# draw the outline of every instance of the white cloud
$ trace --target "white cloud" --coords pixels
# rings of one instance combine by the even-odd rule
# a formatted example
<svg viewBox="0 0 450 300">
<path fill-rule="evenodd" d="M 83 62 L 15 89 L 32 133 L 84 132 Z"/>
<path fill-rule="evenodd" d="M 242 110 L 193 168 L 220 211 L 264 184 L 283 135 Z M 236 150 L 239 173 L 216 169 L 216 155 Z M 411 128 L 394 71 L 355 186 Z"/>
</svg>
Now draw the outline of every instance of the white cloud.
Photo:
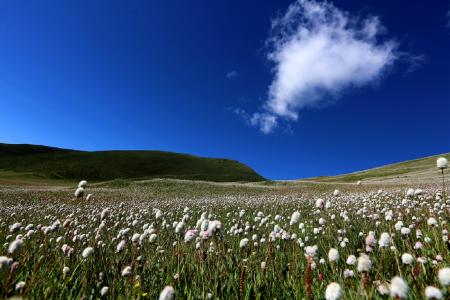
<svg viewBox="0 0 450 300">
<path fill-rule="evenodd" d="M 330 3 L 308 0 L 298 0 L 289 6 L 285 14 L 272 22 L 272 33 L 267 42 L 269 47 L 268 59 L 274 63 L 274 77 L 268 92 L 268 98 L 265 102 L 260 112 L 254 113 L 250 120 L 251 124 L 260 128 L 263 133 L 269 133 L 278 126 L 280 120 L 297 120 L 299 109 L 325 103 L 327 98 L 335 98 L 348 88 L 364 86 L 378 79 L 393 63 L 398 58 L 396 41 L 390 40 L 380 41 L 379 36 L 384 30 L 377 17 L 362 18 L 358 16 L 352 16 L 346 12 L 340 10 Z"/>
<path fill-rule="evenodd" d="M 448 11 L 446 17 L 447 15 L 447 27 L 450 28 L 450 10 Z"/>
<path fill-rule="evenodd" d="M 235 70 L 228 72 L 226 75 L 227 78 L 231 80 L 232 79 L 236 78 L 238 76 L 238 72 Z"/>
</svg>

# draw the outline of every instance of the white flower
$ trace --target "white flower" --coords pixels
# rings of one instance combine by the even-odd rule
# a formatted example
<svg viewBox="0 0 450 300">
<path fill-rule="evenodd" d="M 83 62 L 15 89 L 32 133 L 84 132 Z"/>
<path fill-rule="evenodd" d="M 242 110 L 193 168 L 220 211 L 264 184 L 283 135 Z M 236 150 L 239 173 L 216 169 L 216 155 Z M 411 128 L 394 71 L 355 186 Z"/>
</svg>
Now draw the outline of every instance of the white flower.
<svg viewBox="0 0 450 300">
<path fill-rule="evenodd" d="M 389 286 L 387 284 L 383 283 L 382 282 L 379 286 L 378 284 L 377 290 L 380 294 L 384 296 L 389 294 Z"/>
<path fill-rule="evenodd" d="M 297 211 L 295 211 L 292 215 L 290 220 L 290 224 L 291 226 L 299 222 L 300 218 L 300 213 Z"/>
<path fill-rule="evenodd" d="M 249 241 L 247 238 L 245 238 L 241 240 L 239 244 L 240 249 L 241 248 L 246 247 Z"/>
<path fill-rule="evenodd" d="M 450 285 L 450 268 L 446 267 L 444 268 L 439 270 L 438 274 L 438 278 L 441 285 L 445 287 Z"/>
<path fill-rule="evenodd" d="M 385 247 L 389 247 L 391 243 L 391 238 L 389 234 L 390 233 L 384 232 L 380 235 L 380 238 L 378 242 L 380 248 Z"/>
<path fill-rule="evenodd" d="M 87 181 L 85 180 L 83 180 L 79 182 L 78 187 L 81 188 L 85 188 L 87 185 Z"/>
<path fill-rule="evenodd" d="M 108 286 L 104 286 L 104 288 L 103 286 L 100 292 L 101 296 L 105 296 L 108 292 L 109 291 L 109 287 Z"/>
<path fill-rule="evenodd" d="M 408 291 L 409 288 L 408 287 L 407 283 L 400 277 L 396 276 L 391 280 L 390 289 L 390 296 L 394 298 L 398 297 L 399 298 L 406 298 Z"/>
<path fill-rule="evenodd" d="M 430 226 L 437 226 L 437 220 L 435 218 L 431 217 L 429 219 L 428 217 L 427 224 Z"/>
<path fill-rule="evenodd" d="M 20 230 L 21 224 L 22 223 L 16 223 L 12 224 L 9 228 L 10 232 L 12 233 L 18 230 L 19 228 Z"/>
<path fill-rule="evenodd" d="M 174 295 L 175 291 L 174 291 L 173 287 L 170 286 L 166 286 L 161 292 L 159 296 L 159 300 L 170 300 L 174 299 Z"/>
<path fill-rule="evenodd" d="M 357 259 L 354 255 L 351 255 L 347 257 L 346 263 L 349 265 L 354 265 L 356 263 Z"/>
<path fill-rule="evenodd" d="M 101 213 L 101 220 L 103 220 L 109 215 L 110 211 L 110 210 L 109 208 L 105 208 Z"/>
<path fill-rule="evenodd" d="M 20 250 L 23 246 L 23 240 L 21 239 L 16 239 L 10 243 L 8 248 L 8 252 L 12 254 Z"/>
<path fill-rule="evenodd" d="M 185 233 L 184 241 L 187 242 L 185 243 L 193 241 L 195 239 L 196 235 L 196 230 L 192 229 L 191 229 L 189 230 Z"/>
<path fill-rule="evenodd" d="M 346 269 L 345 269 L 343 273 L 344 277 L 347 278 L 352 277 L 354 276 L 354 272 L 352 270 Z"/>
<path fill-rule="evenodd" d="M 125 240 L 121 240 L 123 241 L 120 241 L 116 248 L 116 252 L 118 253 L 122 251 L 125 247 L 126 243 Z"/>
<path fill-rule="evenodd" d="M 328 258 L 330 262 L 337 261 L 339 258 L 339 253 L 337 249 L 333 248 L 331 248 L 328 253 Z"/>
<path fill-rule="evenodd" d="M 357 268 L 358 272 L 369 272 L 372 266 L 372 263 L 368 255 L 362 253 L 358 259 L 358 261 Z"/>
<path fill-rule="evenodd" d="M 93 255 L 94 249 L 92 247 L 88 247 L 84 249 L 82 253 L 82 257 L 85 258 L 89 257 L 92 253 Z"/>
<path fill-rule="evenodd" d="M 316 208 L 323 208 L 325 203 L 323 199 L 319 198 L 320 199 L 317 199 L 315 204 Z"/>
<path fill-rule="evenodd" d="M 437 168 L 442 169 L 444 169 L 448 167 L 448 160 L 444 157 L 439 157 L 436 162 Z"/>
<path fill-rule="evenodd" d="M 335 189 L 333 193 L 334 196 L 338 196 L 340 192 L 338 189 Z"/>
<path fill-rule="evenodd" d="M 133 243 L 134 243 L 138 242 L 140 238 L 140 234 L 139 233 L 135 233 L 132 237 L 132 239 L 131 239 Z"/>
<path fill-rule="evenodd" d="M 265 270 L 266 266 L 266 262 L 264 261 L 262 261 L 261 264 L 261 269 L 264 270 Z"/>
<path fill-rule="evenodd" d="M 15 289 L 17 291 L 18 291 L 22 290 L 25 286 L 25 282 L 24 281 L 20 281 L 16 284 Z"/>
<path fill-rule="evenodd" d="M 121 275 L 124 277 L 131 275 L 132 271 L 132 270 L 131 266 L 127 266 L 122 270 Z"/>
<path fill-rule="evenodd" d="M 406 227 L 402 227 L 401 230 L 401 234 L 404 235 L 409 235 L 410 233 L 410 229 Z"/>
<path fill-rule="evenodd" d="M 154 233 L 152 233 L 149 238 L 150 243 L 152 243 L 156 241 L 157 235 Z"/>
<path fill-rule="evenodd" d="M 80 187 L 78 187 L 75 192 L 74 195 L 77 198 L 79 198 L 83 196 L 84 192 L 84 188 Z"/>
<path fill-rule="evenodd" d="M 425 290 L 425 295 L 427 299 L 442 299 L 443 296 L 441 291 L 437 288 L 433 286 L 427 286 Z"/>
<path fill-rule="evenodd" d="M 408 253 L 403 253 L 401 257 L 401 259 L 403 263 L 403 264 L 410 265 L 414 262 L 414 259 L 412 255 Z"/>
<path fill-rule="evenodd" d="M 409 197 L 413 197 L 414 195 L 415 190 L 411 188 L 409 188 L 406 193 L 407 196 Z"/>
<path fill-rule="evenodd" d="M 340 299 L 342 294 L 342 290 L 339 284 L 335 282 L 333 282 L 328 285 L 325 292 L 325 299 L 328 300 L 335 300 Z"/>
<path fill-rule="evenodd" d="M 65 275 L 70 271 L 69 267 L 65 266 L 63 268 L 63 275 Z"/>
<path fill-rule="evenodd" d="M 307 255 L 307 256 L 314 257 L 315 257 L 317 249 L 315 246 L 307 246 L 305 249 L 305 251 Z"/>
<path fill-rule="evenodd" d="M 86 197 L 86 201 L 88 201 L 92 200 L 93 195 L 92 194 L 88 194 Z"/>
<path fill-rule="evenodd" d="M 9 266 L 12 262 L 13 261 L 12 259 L 5 256 L 0 256 L 0 272 L 4 271 L 5 269 L 9 267 Z"/>
</svg>

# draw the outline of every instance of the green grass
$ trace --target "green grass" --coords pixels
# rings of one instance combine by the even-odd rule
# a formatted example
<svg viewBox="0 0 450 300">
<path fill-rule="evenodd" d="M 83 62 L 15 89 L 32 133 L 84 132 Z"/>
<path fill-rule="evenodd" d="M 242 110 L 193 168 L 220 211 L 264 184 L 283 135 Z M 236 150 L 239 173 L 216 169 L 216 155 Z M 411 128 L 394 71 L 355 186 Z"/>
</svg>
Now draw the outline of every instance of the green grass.
<svg viewBox="0 0 450 300">
<path fill-rule="evenodd" d="M 96 198 L 91 202 L 72 200 L 72 190 L 39 190 L 19 188 L 0 190 L 1 220 L 3 224 L 0 228 L 0 255 L 6 255 L 18 263 L 14 273 L 8 268 L 0 273 L 0 298 L 19 297 L 34 299 L 156 299 L 160 291 L 168 284 L 175 288 L 175 299 L 208 299 L 206 294 L 211 293 L 213 299 L 308 299 L 306 290 L 308 266 L 304 246 L 317 245 L 316 268 L 311 271 L 311 292 L 314 299 L 323 299 L 327 285 L 332 282 L 338 282 L 344 291 L 341 299 L 385 299 L 376 290 L 380 283 L 388 283 L 395 276 L 402 276 L 409 286 L 408 299 L 424 299 L 425 287 L 431 285 L 440 287 L 436 272 L 450 264 L 448 245 L 441 237 L 449 217 L 443 214 L 438 227 L 427 226 L 426 219 L 431 216 L 438 219 L 439 212 L 428 209 L 441 202 L 431 197 L 436 191 L 430 189 L 424 197 L 412 197 L 410 205 L 402 204 L 405 190 L 393 188 L 383 195 L 375 195 L 375 186 L 346 186 L 339 197 L 332 197 L 332 184 L 299 183 L 291 186 L 255 184 L 251 185 L 180 181 L 163 179 L 137 183 L 119 180 L 88 187 L 88 191 Z M 357 272 L 357 268 L 346 264 L 347 255 L 358 255 L 365 250 L 365 236 L 372 230 L 378 238 L 382 232 L 391 232 L 395 250 L 376 247 L 369 255 L 372 262 L 372 269 L 366 275 L 367 283 L 364 288 L 363 275 Z M 220 220 L 223 228 L 207 240 L 199 240 L 199 249 L 194 242 L 184 243 L 184 231 L 194 227 L 203 212 L 210 214 L 210 220 Z M 7 252 L 8 245 L 18 234 L 26 235 L 26 224 L 33 224 L 36 231 L 24 240 L 23 248 L 13 254 Z M 157 238 L 152 244 L 147 236 L 139 245 L 129 240 L 134 233 L 142 234 L 144 224 L 153 224 Z M 282 239 L 268 241 L 275 224 L 302 240 Z M 401 264 L 401 255 L 406 252 L 428 260 L 424 265 L 415 262 L 412 266 Z M 410 235 L 403 236 L 393 228 L 400 215 L 406 226 L 415 225 Z M 420 250 L 414 249 L 417 229 L 432 240 Z M 68 225 L 46 234 L 37 225 L 50 226 L 58 218 L 62 223 L 69 219 Z M 176 234 L 172 224 L 184 219 L 184 206 L 189 206 L 189 218 L 180 234 Z M 334 204 L 328 209 L 316 213 L 314 202 L 320 196 Z M 394 214 L 393 221 L 370 217 L 380 212 L 380 207 L 392 210 Z M 300 212 L 304 230 L 297 224 L 289 225 L 289 218 L 296 209 Z M 340 258 L 331 264 L 327 258 L 330 248 L 339 249 Z M 112 209 L 110 215 L 104 219 L 105 227 L 100 230 L 100 214 L 105 207 Z M 81 255 L 87 246 L 94 247 L 94 253 L 85 260 Z M 73 254 L 69 257 L 60 249 L 64 243 L 73 248 Z M 120 273 L 127 265 L 132 267 L 132 275 L 124 278 Z M 9 227 L 16 222 L 22 222 L 22 228 L 11 234 Z M 255 218 L 259 211 L 268 219 L 267 226 Z M 118 253 L 116 248 L 121 239 L 127 241 L 124 250 Z M 355 277 L 343 278 L 344 269 L 354 270 Z M 239 244 L 243 238 L 251 239 L 247 247 L 240 249 Z M 109 294 L 101 298 L 100 291 L 103 286 L 109 286 Z M 18 292 L 14 287 L 20 281 L 25 281 L 25 288 Z M 163 217 L 156 219 L 153 208 L 162 209 Z M 128 235 L 117 238 L 119 232 L 125 228 L 130 228 Z M 234 226 L 244 229 L 241 233 L 230 232 Z M 345 247 L 339 246 L 343 237 L 349 240 Z M 443 261 L 432 263 L 436 256 L 441 254 Z M 443 299 L 448 299 L 450 289 L 441 288 L 446 294 Z M 251 240 L 253 234 L 257 235 L 257 246 Z M 62 271 L 64 266 L 70 268 L 65 277 Z M 319 226 L 319 218 L 325 219 L 325 225 Z M 316 227 L 322 228 L 319 234 L 313 233 Z M 267 267 L 262 271 L 260 263 L 264 261 Z M 358 212 L 362 209 L 367 210 L 364 216 Z M 274 220 L 277 214 L 283 217 L 278 221 Z M 341 216 L 345 210 L 348 220 Z M 416 217 L 424 217 L 419 223 Z M 240 216 L 241 208 L 246 211 Z M 98 246 L 101 240 L 105 246 Z"/>
<path fill-rule="evenodd" d="M 118 179 L 138 179 L 167 178 L 214 181 L 221 182 L 246 181 L 251 182 L 264 180 L 265 179 L 249 167 L 235 160 L 212 158 L 204 158 L 191 155 L 157 151 L 96 151 L 92 152 L 61 149 L 43 146 L 27 145 L 0 144 L 0 178 L 32 179 L 41 180 L 47 179 L 70 180 L 76 180 L 85 179 L 91 181 L 106 181 Z"/>
<path fill-rule="evenodd" d="M 450 153 L 445 154 L 437 155 L 403 162 L 391 164 L 384 166 L 358 172 L 334 176 L 325 176 L 315 177 L 307 180 L 311 180 L 319 182 L 340 182 L 344 183 L 357 182 L 358 180 L 379 179 L 390 177 L 391 178 L 399 178 L 411 175 L 412 174 L 420 172 L 435 172 L 438 176 L 439 172 L 436 168 L 436 159 L 441 156 L 443 156 L 450 160 Z"/>
</svg>

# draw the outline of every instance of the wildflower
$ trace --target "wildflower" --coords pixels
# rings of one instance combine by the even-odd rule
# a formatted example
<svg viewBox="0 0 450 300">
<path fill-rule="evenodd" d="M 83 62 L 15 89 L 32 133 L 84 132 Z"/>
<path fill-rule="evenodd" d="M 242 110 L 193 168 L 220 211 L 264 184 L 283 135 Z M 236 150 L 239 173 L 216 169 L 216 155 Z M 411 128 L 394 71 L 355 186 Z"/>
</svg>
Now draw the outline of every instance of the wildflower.
<svg viewBox="0 0 450 300">
<path fill-rule="evenodd" d="M 77 198 L 79 198 L 83 197 L 84 192 L 84 188 L 82 187 L 78 187 L 75 191 L 74 196 Z"/>
<path fill-rule="evenodd" d="M 369 233 L 366 237 L 365 239 L 366 249 L 367 252 L 371 252 L 376 243 L 375 235 L 373 233 Z"/>
<path fill-rule="evenodd" d="M 65 266 L 63 268 L 63 274 L 64 276 L 70 271 L 69 267 Z"/>
<path fill-rule="evenodd" d="M 121 240 L 117 246 L 116 248 L 116 252 L 118 253 L 122 251 L 125 247 L 126 243 L 125 240 Z"/>
<path fill-rule="evenodd" d="M 401 259 L 403 263 L 403 264 L 410 265 L 414 262 L 414 259 L 412 255 L 408 253 L 403 253 L 401 257 Z"/>
<path fill-rule="evenodd" d="M 17 291 L 18 291 L 22 290 L 25 286 L 26 283 L 24 281 L 20 281 L 16 284 L 15 289 Z"/>
<path fill-rule="evenodd" d="M 195 239 L 197 230 L 191 229 L 189 230 L 185 233 L 184 241 L 187 242 L 185 243 L 193 241 Z"/>
<path fill-rule="evenodd" d="M 410 233 L 410 229 L 406 227 L 402 227 L 401 230 L 400 229 L 402 235 L 409 235 Z"/>
<path fill-rule="evenodd" d="M 13 261 L 12 259 L 5 256 L 0 256 L 0 272 L 4 271 L 5 269 L 9 267 L 9 266 L 12 262 Z"/>
<path fill-rule="evenodd" d="M 414 195 L 414 191 L 415 193 L 414 189 L 410 188 L 409 188 L 406 193 L 406 196 L 411 197 L 415 196 Z"/>
<path fill-rule="evenodd" d="M 86 258 L 93 254 L 94 250 L 92 247 L 88 247 L 84 249 L 82 253 L 82 257 L 85 258 Z"/>
<path fill-rule="evenodd" d="M 241 248 L 246 247 L 249 241 L 247 238 L 245 238 L 241 240 L 239 244 L 240 249 Z"/>
<path fill-rule="evenodd" d="M 357 259 L 354 255 L 351 255 L 347 257 L 346 263 L 349 265 L 354 265 L 356 263 Z"/>
<path fill-rule="evenodd" d="M 174 295 L 175 291 L 174 291 L 173 287 L 170 286 L 166 286 L 161 292 L 159 296 L 159 300 L 170 300 L 174 299 Z"/>
<path fill-rule="evenodd" d="M 414 249 L 418 250 L 416 249 L 422 249 L 423 248 L 423 244 L 419 241 L 418 240 L 415 244 Z"/>
<path fill-rule="evenodd" d="M 409 288 L 408 287 L 407 283 L 400 277 L 396 276 L 391 280 L 390 289 L 390 296 L 394 298 L 398 297 L 399 298 L 406 298 L 408 291 Z"/>
<path fill-rule="evenodd" d="M 12 233 L 20 229 L 21 225 L 21 223 L 16 223 L 12 224 L 9 228 L 10 232 Z"/>
<path fill-rule="evenodd" d="M 315 204 L 316 208 L 323 208 L 325 203 L 323 199 L 319 198 L 320 199 L 317 199 Z"/>
<path fill-rule="evenodd" d="M 333 282 L 328 285 L 325 292 L 325 299 L 328 300 L 337 300 L 341 298 L 342 294 L 342 290 L 339 284 L 335 282 Z"/>
<path fill-rule="evenodd" d="M 23 240 L 21 239 L 17 239 L 13 241 L 9 244 L 8 251 L 9 253 L 13 254 L 18 251 L 23 247 Z"/>
<path fill-rule="evenodd" d="M 109 287 L 107 286 L 103 286 L 100 292 L 101 296 L 105 296 L 108 292 L 109 291 Z"/>
<path fill-rule="evenodd" d="M 290 224 L 291 226 L 299 222 L 300 218 L 300 213 L 297 211 L 295 211 L 292 215 L 290 220 Z"/>
<path fill-rule="evenodd" d="M 372 266 L 372 263 L 368 255 L 362 253 L 358 259 L 358 261 L 357 268 L 358 272 L 369 272 Z"/>
<path fill-rule="evenodd" d="M 266 262 L 264 261 L 262 261 L 261 264 L 261 269 L 264 270 L 265 270 L 266 266 Z"/>
<path fill-rule="evenodd" d="M 331 248 L 328 253 L 328 257 L 330 262 L 333 262 L 338 260 L 339 258 L 339 253 L 337 249 Z"/>
<path fill-rule="evenodd" d="M 450 268 L 446 267 L 447 268 L 440 269 L 438 273 L 438 278 L 441 285 L 445 287 L 450 285 Z"/>
<path fill-rule="evenodd" d="M 131 266 L 127 266 L 122 270 L 121 274 L 123 277 L 127 277 L 127 276 L 131 275 L 132 271 Z"/>
<path fill-rule="evenodd" d="M 150 243 L 152 243 L 156 241 L 157 237 L 158 236 L 154 233 L 152 233 L 149 238 Z"/>
<path fill-rule="evenodd" d="M 306 254 L 311 257 L 315 257 L 317 249 L 317 247 L 315 246 L 307 246 L 305 249 Z"/>
<path fill-rule="evenodd" d="M 437 220 L 435 218 L 431 217 L 429 219 L 428 217 L 427 224 L 430 226 L 437 226 Z"/>
<path fill-rule="evenodd" d="M 85 188 L 87 185 L 87 181 L 85 180 L 83 180 L 79 182 L 78 187 L 81 188 Z"/>
<path fill-rule="evenodd" d="M 443 169 L 444 169 L 448 167 L 448 160 L 444 157 L 439 157 L 436 162 L 437 168 L 442 170 Z"/>
<path fill-rule="evenodd" d="M 354 277 L 354 272 L 352 270 L 346 269 L 345 269 L 343 273 L 343 274 L 345 278 Z"/>
<path fill-rule="evenodd" d="M 104 220 L 108 215 L 109 217 L 110 211 L 110 209 L 108 208 L 104 208 L 106 209 L 103 209 L 100 216 L 101 220 Z"/>
<path fill-rule="evenodd" d="M 378 285 L 377 290 L 380 295 L 384 296 L 389 294 L 389 286 L 387 284 L 383 283 L 382 283 Z"/>
<path fill-rule="evenodd" d="M 380 235 L 380 238 L 378 242 L 380 248 L 389 247 L 391 243 L 391 238 L 389 234 L 390 233 L 384 232 Z"/>
<path fill-rule="evenodd" d="M 433 286 L 427 286 L 425 290 L 425 295 L 427 299 L 442 299 L 443 297 L 442 292 L 437 288 Z"/>
</svg>

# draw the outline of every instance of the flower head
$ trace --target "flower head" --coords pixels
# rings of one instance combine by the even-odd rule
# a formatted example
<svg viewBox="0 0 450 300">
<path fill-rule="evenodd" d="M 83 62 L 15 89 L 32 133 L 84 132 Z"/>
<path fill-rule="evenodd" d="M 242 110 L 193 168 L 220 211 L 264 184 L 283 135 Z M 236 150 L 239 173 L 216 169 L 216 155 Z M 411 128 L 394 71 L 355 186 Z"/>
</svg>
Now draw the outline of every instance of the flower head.
<svg viewBox="0 0 450 300">
<path fill-rule="evenodd" d="M 396 298 L 396 297 L 401 298 L 406 298 L 408 291 L 409 288 L 407 282 L 406 284 L 405 280 L 400 277 L 396 276 L 391 280 L 390 289 L 390 293 L 391 297 Z"/>
<path fill-rule="evenodd" d="M 437 166 L 437 168 L 442 169 L 444 169 L 448 167 L 448 160 L 444 157 L 439 157 L 436 162 Z"/>
<path fill-rule="evenodd" d="M 166 286 L 161 292 L 159 296 L 159 300 L 170 300 L 174 299 L 174 295 L 175 291 L 174 291 L 173 287 L 170 286 Z"/>
<path fill-rule="evenodd" d="M 328 285 L 325 292 L 325 299 L 328 300 L 337 300 L 341 298 L 342 294 L 342 290 L 339 284 L 335 282 L 333 282 Z"/>
</svg>

